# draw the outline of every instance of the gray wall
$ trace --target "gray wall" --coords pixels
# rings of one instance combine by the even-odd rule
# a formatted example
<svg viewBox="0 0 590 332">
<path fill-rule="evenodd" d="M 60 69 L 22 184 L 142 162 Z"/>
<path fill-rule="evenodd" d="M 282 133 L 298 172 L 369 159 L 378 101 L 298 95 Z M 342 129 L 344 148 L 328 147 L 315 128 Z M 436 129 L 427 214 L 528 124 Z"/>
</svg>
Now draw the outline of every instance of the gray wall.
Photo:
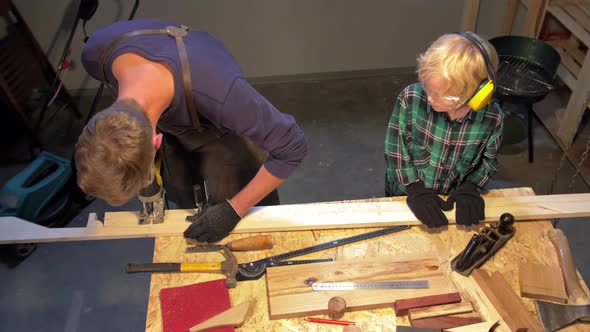
<svg viewBox="0 0 590 332">
<path fill-rule="evenodd" d="M 416 57 L 421 52 L 439 35 L 448 32 L 461 30 L 464 0 L 220 0 L 171 0 L 166 2 L 155 0 L 142 0 L 135 18 L 156 17 L 188 25 L 195 29 L 207 30 L 223 41 L 240 63 L 248 77 L 302 74 L 414 66 Z M 77 10 L 78 0 L 13 0 L 54 66 L 58 61 Z M 96 81 L 86 75 L 79 62 L 83 41 L 82 28 L 80 24 L 72 44 L 72 69 L 64 77 L 65 86 L 72 90 L 94 88 L 98 85 Z M 88 33 L 99 27 L 128 17 L 134 0 L 102 0 L 96 13 L 87 26 Z M 486 37 L 493 37 L 500 29 L 505 1 L 488 0 L 481 2 L 478 29 Z"/>
</svg>

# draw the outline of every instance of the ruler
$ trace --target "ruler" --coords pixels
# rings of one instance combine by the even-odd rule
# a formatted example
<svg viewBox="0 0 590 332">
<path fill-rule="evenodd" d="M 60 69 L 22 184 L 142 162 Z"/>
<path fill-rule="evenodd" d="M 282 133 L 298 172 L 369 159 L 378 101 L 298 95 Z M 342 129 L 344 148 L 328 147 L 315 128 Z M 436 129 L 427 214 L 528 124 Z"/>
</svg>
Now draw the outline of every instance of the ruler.
<svg viewBox="0 0 590 332">
<path fill-rule="evenodd" d="M 427 280 L 408 280 L 404 281 L 391 281 L 369 282 L 336 282 L 330 283 L 314 282 L 311 288 L 315 291 L 346 290 L 359 290 L 382 289 L 414 289 L 429 288 L 429 284 Z"/>
</svg>

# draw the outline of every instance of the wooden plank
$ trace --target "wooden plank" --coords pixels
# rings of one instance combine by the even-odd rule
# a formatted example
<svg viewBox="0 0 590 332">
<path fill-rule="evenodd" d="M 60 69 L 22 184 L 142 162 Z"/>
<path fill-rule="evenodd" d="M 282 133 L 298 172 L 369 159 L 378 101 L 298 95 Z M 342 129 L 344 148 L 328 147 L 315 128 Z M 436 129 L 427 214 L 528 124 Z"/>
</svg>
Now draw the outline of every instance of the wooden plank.
<svg viewBox="0 0 590 332">
<path fill-rule="evenodd" d="M 529 0 L 528 3 L 527 14 L 524 26 L 523 25 L 522 35 L 533 38 L 536 38 L 537 32 L 537 28 L 540 20 L 540 16 L 541 16 L 544 10 L 544 0 Z"/>
<path fill-rule="evenodd" d="M 461 302 L 461 295 L 457 292 L 453 292 L 455 293 L 439 294 L 428 296 L 418 297 L 406 299 L 402 299 L 395 301 L 394 306 L 396 316 L 400 316 L 408 314 L 408 310 L 414 308 L 418 308 L 432 306 L 437 305 L 454 303 Z"/>
<path fill-rule="evenodd" d="M 479 323 L 483 321 L 481 317 L 476 313 L 465 313 L 467 314 L 462 314 L 443 316 L 430 318 L 426 318 L 417 320 L 411 320 L 411 324 L 413 327 L 428 328 L 435 328 L 446 329 L 458 327 L 475 324 Z"/>
<path fill-rule="evenodd" d="M 590 2 L 590 0 L 552 0 L 551 3 L 552 5 L 561 6 L 561 7 L 569 5 L 580 5 L 589 4 Z"/>
<path fill-rule="evenodd" d="M 573 57 L 570 52 L 566 47 L 567 41 L 552 41 L 547 42 L 554 47 L 559 54 L 561 58 L 561 63 L 574 78 L 578 76 L 581 66 Z M 571 85 L 575 86 L 577 82 Z"/>
<path fill-rule="evenodd" d="M 475 32 L 477 23 L 480 1 L 479 0 L 464 0 L 463 21 L 463 31 L 470 31 Z"/>
<path fill-rule="evenodd" d="M 580 65 L 583 64 L 585 56 L 586 56 L 585 52 L 581 51 L 580 48 L 580 43 L 578 39 L 574 36 L 572 36 L 567 40 L 565 40 L 564 46 L 563 46 L 569 55 L 573 57 L 576 62 Z"/>
<path fill-rule="evenodd" d="M 469 313 L 475 311 L 470 301 L 464 302 L 439 305 L 419 308 L 409 309 L 409 317 L 411 321 L 416 320 L 435 317 L 451 315 L 456 314 Z"/>
<path fill-rule="evenodd" d="M 568 111 L 564 113 L 559 129 L 558 134 L 569 148 L 577 131 L 584 112 L 590 100 L 590 56 L 586 56 L 580 72 L 577 78 L 577 86 L 573 89 L 566 108 Z"/>
<path fill-rule="evenodd" d="M 579 6 L 573 5 L 563 6 L 563 8 L 567 14 L 568 13 L 571 17 L 573 17 L 575 21 L 583 27 L 586 31 L 590 31 L 590 17 L 584 12 L 582 10 Z"/>
<path fill-rule="evenodd" d="M 564 65 L 560 63 L 557 70 L 557 74 L 568 87 L 572 90 L 576 89 L 577 84 L 577 80 Z"/>
<path fill-rule="evenodd" d="M 422 225 L 409 209 L 404 201 L 395 201 L 391 198 L 384 198 L 375 202 L 331 202 L 316 204 L 298 204 L 262 207 L 255 207 L 247 214 L 232 232 L 236 234 L 247 233 L 354 228 L 385 227 L 402 224 L 411 225 Z M 138 212 L 116 212 L 106 213 L 103 227 L 94 222 L 94 227 L 54 228 L 47 228 L 13 217 L 0 217 L 0 244 L 15 243 L 47 242 L 136 238 L 167 236 L 179 236 L 188 226 L 185 217 L 195 212 L 190 210 L 168 210 L 163 224 L 137 225 Z M 497 222 L 503 213 L 510 212 L 517 221 L 526 221 L 556 218 L 569 218 L 590 216 L 590 193 L 579 194 L 500 197 L 485 196 L 486 205 L 486 222 Z M 451 224 L 455 223 L 454 210 L 445 213 Z"/>
<path fill-rule="evenodd" d="M 566 292 L 562 273 L 559 266 L 552 266 L 530 263 L 523 263 L 519 269 L 519 284 L 521 297 L 525 297 L 561 303 L 566 303 L 568 297 Z"/>
<path fill-rule="evenodd" d="M 550 5 L 547 10 L 551 14 L 569 30 L 573 33 L 572 34 L 582 41 L 586 46 L 590 46 L 590 32 L 587 31 L 570 16 L 560 7 L 554 5 Z"/>
<path fill-rule="evenodd" d="M 270 319 L 279 319 L 309 315 L 324 314 L 328 312 L 328 301 L 335 296 L 343 297 L 346 302 L 346 311 L 374 309 L 378 308 L 391 307 L 395 300 L 435 294 L 454 292 L 455 288 L 447 277 L 442 272 L 438 259 L 431 257 L 423 257 L 412 255 L 405 255 L 404 259 L 394 256 L 387 256 L 368 258 L 361 258 L 322 263 L 275 267 L 268 269 L 266 275 Z M 426 289 L 387 289 L 343 291 L 313 291 L 306 281 L 311 280 L 319 282 L 352 282 L 418 280 L 427 279 L 430 287 Z"/>
<path fill-rule="evenodd" d="M 541 7 L 538 13 L 536 27 L 535 34 L 535 38 L 539 38 L 546 16 L 547 11 L 550 1 L 551 0 L 543 0 L 542 3 Z"/>
<path fill-rule="evenodd" d="M 496 271 L 490 276 L 485 270 L 480 269 L 476 269 L 471 274 L 479 286 L 491 302 L 506 323 L 512 331 L 543 331 L 539 321 L 530 313 L 523 303 L 503 277 L 502 274 Z"/>
<path fill-rule="evenodd" d="M 519 0 L 507 0 L 507 7 L 506 9 L 502 27 L 502 35 L 510 35 L 512 31 L 512 28 L 517 9 L 518 8 Z"/>
</svg>

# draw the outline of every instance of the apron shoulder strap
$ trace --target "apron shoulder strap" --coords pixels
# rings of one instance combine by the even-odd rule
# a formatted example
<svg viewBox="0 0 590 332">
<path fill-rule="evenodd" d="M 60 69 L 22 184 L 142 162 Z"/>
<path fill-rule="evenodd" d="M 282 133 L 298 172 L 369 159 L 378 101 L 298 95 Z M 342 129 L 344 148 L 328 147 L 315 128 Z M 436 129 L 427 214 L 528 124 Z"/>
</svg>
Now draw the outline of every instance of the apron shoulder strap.
<svg viewBox="0 0 590 332">
<path fill-rule="evenodd" d="M 192 92 L 192 83 L 190 67 L 190 63 L 185 45 L 183 39 L 188 33 L 189 28 L 185 26 L 169 26 L 164 29 L 153 29 L 137 30 L 126 33 L 113 40 L 103 52 L 99 59 L 99 70 L 100 80 L 108 85 L 115 94 L 114 88 L 109 84 L 106 78 L 106 74 L 105 63 L 110 55 L 119 44 L 125 40 L 136 36 L 147 35 L 167 34 L 175 39 L 179 56 L 183 79 L 183 84 L 185 95 L 185 101 L 190 113 L 191 122 L 196 129 L 201 127 Z"/>
</svg>

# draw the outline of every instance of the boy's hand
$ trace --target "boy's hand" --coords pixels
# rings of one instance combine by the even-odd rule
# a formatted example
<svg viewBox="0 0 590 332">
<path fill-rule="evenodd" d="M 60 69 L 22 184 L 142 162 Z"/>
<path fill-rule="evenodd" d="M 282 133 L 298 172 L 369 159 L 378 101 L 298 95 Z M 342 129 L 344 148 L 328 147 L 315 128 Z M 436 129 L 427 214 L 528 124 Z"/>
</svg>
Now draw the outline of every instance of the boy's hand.
<svg viewBox="0 0 590 332">
<path fill-rule="evenodd" d="M 438 196 L 433 190 L 425 188 L 422 180 L 411 184 L 406 187 L 407 193 L 408 191 L 407 203 L 410 209 L 416 217 L 419 220 L 430 228 L 448 225 L 448 220 L 442 211 L 447 211 L 452 209 L 452 205 L 448 206 L 446 201 Z"/>
<path fill-rule="evenodd" d="M 471 225 L 478 224 L 480 220 L 485 220 L 485 202 L 477 189 L 476 185 L 468 181 L 466 181 L 460 185 L 455 192 L 448 197 L 447 202 L 452 206 L 456 201 L 456 223 L 462 225 Z"/>
<path fill-rule="evenodd" d="M 184 236 L 187 238 L 194 239 L 200 242 L 216 242 L 227 236 L 235 227 L 241 219 L 232 206 L 226 199 L 224 202 L 205 208 L 203 212 L 195 215 L 186 217 L 187 221 L 194 222 L 184 231 Z"/>
</svg>

